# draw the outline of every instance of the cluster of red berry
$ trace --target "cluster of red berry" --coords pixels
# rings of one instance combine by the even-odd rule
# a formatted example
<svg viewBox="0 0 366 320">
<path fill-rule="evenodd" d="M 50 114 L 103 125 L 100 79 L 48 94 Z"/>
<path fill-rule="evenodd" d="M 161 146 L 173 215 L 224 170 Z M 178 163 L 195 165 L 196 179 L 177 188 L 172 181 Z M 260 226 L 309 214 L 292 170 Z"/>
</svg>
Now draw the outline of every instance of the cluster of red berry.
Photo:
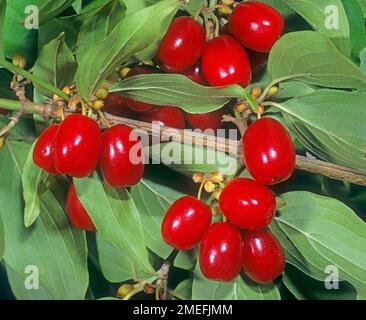
<svg viewBox="0 0 366 320">
<path fill-rule="evenodd" d="M 189 196 L 178 199 L 168 210 L 162 224 L 162 236 L 167 243 L 180 250 L 188 250 L 200 244 L 199 257 L 201 271 L 209 279 L 223 281 L 232 281 L 242 269 L 252 280 L 263 283 L 273 281 L 282 273 L 285 265 L 285 257 L 283 249 L 278 241 L 268 228 L 275 215 L 276 203 L 273 193 L 267 186 L 279 183 L 289 178 L 295 169 L 295 149 L 291 139 L 285 128 L 276 120 L 268 118 L 256 120 L 247 130 L 243 138 L 243 153 L 246 167 L 254 179 L 238 178 L 231 181 L 224 187 L 219 196 L 219 206 L 225 221 L 211 224 L 212 216 L 211 208 L 200 200 Z M 265 4 L 248 1 L 236 6 L 220 35 L 206 44 L 202 27 L 193 19 L 185 17 L 176 19 L 169 29 L 159 49 L 158 56 L 162 68 L 167 71 L 181 72 L 193 64 L 197 69 L 197 60 L 201 58 L 203 77 L 210 85 L 217 86 L 236 84 L 247 86 L 251 79 L 250 63 L 245 48 L 259 52 L 269 52 L 282 33 L 284 26 L 283 18 L 276 10 Z M 178 47 L 182 47 L 182 52 L 177 51 Z"/>
<path fill-rule="evenodd" d="M 231 181 L 224 187 L 219 197 L 219 206 L 222 213 L 229 222 L 219 222 L 211 224 L 212 213 L 210 207 L 198 199 L 188 196 L 178 199 L 168 210 L 162 224 L 162 236 L 167 243 L 180 250 L 186 250 L 191 249 L 200 243 L 199 259 L 202 273 L 209 279 L 224 281 L 230 281 L 236 277 L 242 269 L 252 280 L 263 283 L 273 281 L 282 273 L 285 265 L 284 251 L 276 238 L 267 228 L 273 220 L 276 210 L 276 203 L 274 195 L 266 185 L 271 185 L 279 183 L 289 178 L 295 169 L 295 149 L 291 139 L 284 127 L 278 121 L 268 118 L 263 118 L 253 123 L 246 132 L 243 138 L 244 158 L 247 169 L 255 180 L 243 178 L 238 178 Z"/>
<path fill-rule="evenodd" d="M 276 120 L 264 118 L 254 122 L 245 133 L 243 140 L 244 158 L 247 169 L 255 180 L 238 178 L 231 181 L 224 187 L 219 198 L 219 205 L 225 221 L 211 224 L 212 216 L 211 208 L 200 200 L 190 196 L 186 196 L 176 201 L 167 212 L 162 224 L 162 236 L 167 243 L 180 250 L 189 250 L 200 243 L 200 268 L 206 277 L 214 280 L 229 281 L 235 278 L 242 268 L 249 277 L 258 282 L 270 282 L 283 272 L 285 262 L 283 249 L 276 238 L 267 228 L 275 216 L 276 204 L 274 194 L 266 187 L 287 180 L 295 168 L 295 151 L 292 141 L 284 127 Z M 282 33 L 284 25 L 282 17 L 277 11 L 265 4 L 248 1 L 236 6 L 220 35 L 206 43 L 205 29 L 191 17 L 179 17 L 173 20 L 159 47 L 156 58 L 159 68 L 145 65 L 131 68 L 125 77 L 164 72 L 182 74 L 202 85 L 222 86 L 236 84 L 247 86 L 253 76 L 246 49 L 258 52 L 268 52 Z M 131 148 L 139 149 L 141 159 L 141 144 L 130 128 L 123 125 L 117 125 L 102 132 L 95 121 L 82 115 L 70 115 L 60 124 L 53 125 L 46 129 L 36 142 L 33 155 L 34 163 L 52 175 L 60 174 L 79 178 L 88 177 L 99 166 L 106 182 L 113 187 L 127 187 L 137 183 L 143 175 L 144 165 L 141 161 L 131 162 Z M 145 122 L 159 121 L 162 125 L 184 129 L 186 118 L 193 128 L 208 129 L 217 129 L 221 126 L 222 110 L 202 115 L 185 114 L 178 108 L 166 106 L 161 107 L 110 94 L 105 98 L 105 111 L 128 117 L 135 117 Z M 75 227 L 88 230 L 95 230 L 95 226 L 77 196 L 75 186 L 71 184 L 67 198 L 67 210 L 71 221 Z"/>
<path fill-rule="evenodd" d="M 117 188 L 130 186 L 135 184 L 142 178 L 144 170 L 144 163 L 141 159 L 142 155 L 141 143 L 130 128 L 124 125 L 117 125 L 107 129 L 102 133 L 97 123 L 93 120 L 83 115 L 76 114 L 67 116 L 62 123 L 49 126 L 41 135 L 36 142 L 33 153 L 33 160 L 35 164 L 51 175 L 63 174 L 71 177 L 82 178 L 88 176 L 97 168 L 98 164 L 106 182 L 111 186 Z M 94 225 L 76 195 L 75 187 L 71 185 L 68 195 L 67 202 L 68 214 L 73 225 L 81 229 L 94 230 Z M 136 151 L 136 159 L 131 159 L 130 155 L 133 147 Z"/>
<path fill-rule="evenodd" d="M 184 75 L 200 85 L 209 86 L 223 86 L 237 84 L 247 87 L 252 77 L 251 59 L 247 55 L 251 57 L 269 52 L 273 45 L 283 32 L 284 24 L 282 16 L 273 8 L 263 3 L 249 1 L 237 5 L 230 16 L 228 24 L 221 29 L 221 34 L 206 43 L 206 33 L 204 27 L 191 17 L 183 16 L 173 20 L 161 42 L 155 60 L 159 68 L 153 66 L 143 65 L 134 67 L 126 74 L 126 78 L 141 74 L 170 73 L 176 73 Z M 192 128 L 204 130 L 209 129 L 217 130 L 222 126 L 221 120 L 226 109 L 221 109 L 213 112 L 201 114 L 191 114 L 182 112 L 179 108 L 168 106 L 161 107 L 124 98 L 114 94 L 110 94 L 105 101 L 105 111 L 130 118 L 136 118 L 145 122 L 155 121 L 167 126 L 181 129 L 185 129 L 185 119 Z"/>
</svg>

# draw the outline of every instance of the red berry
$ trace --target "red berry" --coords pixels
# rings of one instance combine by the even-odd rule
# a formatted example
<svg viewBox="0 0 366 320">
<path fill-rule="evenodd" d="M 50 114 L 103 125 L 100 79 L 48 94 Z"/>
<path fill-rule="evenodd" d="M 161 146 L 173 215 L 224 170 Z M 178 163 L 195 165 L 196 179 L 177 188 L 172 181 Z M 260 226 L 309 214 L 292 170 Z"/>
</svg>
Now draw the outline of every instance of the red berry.
<svg viewBox="0 0 366 320">
<path fill-rule="evenodd" d="M 246 230 L 256 230 L 265 228 L 270 224 L 275 215 L 276 209 L 276 203 L 275 198 L 270 190 L 265 186 L 251 179 L 239 178 L 233 180 L 225 187 L 220 196 L 219 201 L 220 208 L 225 216 L 234 224 Z"/>
<path fill-rule="evenodd" d="M 128 99 L 117 94 L 111 93 L 109 93 L 107 97 L 104 101 L 104 105 L 103 110 L 104 111 L 113 115 L 114 115 L 126 118 L 130 118 L 132 119 L 136 117 L 136 115 L 134 111 L 128 107 L 127 100 Z"/>
<path fill-rule="evenodd" d="M 179 129 L 185 129 L 185 121 L 183 112 L 179 108 L 175 107 L 162 106 L 160 107 L 156 107 L 153 112 L 149 113 L 141 114 L 139 116 L 139 120 L 141 121 L 150 123 L 155 122 L 159 122 L 160 125 Z"/>
<path fill-rule="evenodd" d="M 244 272 L 253 280 L 260 283 L 264 283 L 271 282 L 281 275 L 285 267 L 285 254 L 281 245 L 277 239 L 268 229 L 248 232 L 242 232 L 242 250 L 241 254 L 242 258 L 242 267 Z"/>
<path fill-rule="evenodd" d="M 246 166 L 253 178 L 262 183 L 267 185 L 271 185 L 279 183 L 289 178 L 292 174 L 295 168 L 296 157 L 294 145 L 286 129 L 276 120 L 269 118 L 263 118 L 254 122 L 246 131 L 243 138 L 243 146 L 244 158 Z"/>
<path fill-rule="evenodd" d="M 137 75 L 154 74 L 158 74 L 162 72 L 161 70 L 152 66 L 146 65 L 140 65 L 142 66 L 137 66 L 131 69 L 126 76 L 126 78 L 129 78 Z M 149 112 L 153 110 L 156 106 L 152 104 L 142 102 L 130 99 L 126 99 L 128 104 L 129 108 L 136 112 L 141 113 Z"/>
<path fill-rule="evenodd" d="M 252 50 L 260 52 L 269 52 L 275 43 L 280 37 L 284 28 L 284 20 L 280 13 L 272 7 L 266 4 L 253 1 L 249 1 L 240 4 L 234 9 L 230 17 L 228 25 L 231 34 L 246 47 Z"/>
<path fill-rule="evenodd" d="M 0 115 L 6 115 L 8 112 L 8 110 L 0 108 Z"/>
<path fill-rule="evenodd" d="M 191 68 L 181 73 L 187 76 L 188 78 L 197 83 L 204 86 L 207 86 L 208 84 L 205 78 L 204 77 L 202 70 L 201 63 L 199 60 L 197 63 L 195 63 Z"/>
<path fill-rule="evenodd" d="M 210 226 L 212 215 L 210 207 L 204 203 L 191 196 L 185 196 L 174 202 L 167 212 L 162 223 L 162 234 L 164 241 L 179 250 L 188 250 L 193 248 L 201 241 L 204 234 Z"/>
<path fill-rule="evenodd" d="M 75 114 L 67 116 L 64 121 L 60 124 L 55 141 L 55 166 L 57 171 L 61 174 L 69 175 L 69 176 L 81 178 L 89 176 L 96 168 L 100 156 L 101 144 L 101 132 L 98 125 L 94 120 L 82 115 Z"/>
<path fill-rule="evenodd" d="M 185 113 L 186 118 L 188 122 L 193 129 L 199 129 L 203 131 L 210 129 L 217 130 L 221 128 L 223 124 L 222 122 L 222 118 L 225 113 L 225 109 L 221 109 L 212 112 L 200 114 L 193 114 Z"/>
<path fill-rule="evenodd" d="M 136 134 L 132 130 L 132 129 L 124 125 L 117 125 L 104 131 L 102 138 L 102 150 L 100 160 L 100 168 L 103 174 L 105 180 L 110 186 L 118 188 L 132 186 L 140 181 L 144 172 L 144 166 L 142 154 L 142 146 Z"/>
<path fill-rule="evenodd" d="M 235 84 L 239 84 L 245 87 L 249 84 L 251 77 L 251 69 L 249 60 L 246 52 L 236 40 L 229 36 L 219 36 L 209 42 L 206 47 L 202 57 L 202 66 L 204 75 L 209 84 L 213 86 L 225 86 Z"/>
<path fill-rule="evenodd" d="M 35 145 L 33 152 L 33 160 L 36 165 L 45 171 L 52 175 L 57 175 L 58 173 L 55 167 L 54 153 L 55 151 L 54 145 L 55 139 L 59 126 L 59 124 L 54 124 L 45 129 L 38 139 Z"/>
<path fill-rule="evenodd" d="M 240 271 L 241 267 L 241 235 L 237 228 L 226 222 L 219 222 L 211 225 L 205 234 L 200 245 L 199 256 L 200 267 L 201 271 L 205 277 L 212 280 L 228 282 L 236 278 Z"/>
<path fill-rule="evenodd" d="M 191 67 L 201 56 L 205 45 L 205 32 L 203 27 L 196 21 L 192 17 L 179 17 L 173 20 L 170 26 L 160 44 L 157 54 L 158 61 L 170 72 L 178 72 L 183 71 Z"/>
<path fill-rule="evenodd" d="M 74 227 L 79 229 L 91 231 L 95 231 L 96 229 L 89 215 L 78 198 L 74 184 L 71 184 L 67 196 L 67 200 L 66 207 L 69 219 Z"/>
</svg>

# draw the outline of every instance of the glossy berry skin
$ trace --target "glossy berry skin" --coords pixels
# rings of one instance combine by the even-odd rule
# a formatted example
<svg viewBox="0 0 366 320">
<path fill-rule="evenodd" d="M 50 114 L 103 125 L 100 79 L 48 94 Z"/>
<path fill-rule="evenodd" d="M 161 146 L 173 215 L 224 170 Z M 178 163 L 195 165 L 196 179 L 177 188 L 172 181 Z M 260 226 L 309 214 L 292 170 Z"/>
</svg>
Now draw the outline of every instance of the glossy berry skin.
<svg viewBox="0 0 366 320">
<path fill-rule="evenodd" d="M 57 175 L 58 173 L 55 167 L 55 163 L 54 156 L 55 150 L 54 146 L 55 138 L 60 124 L 54 124 L 45 129 L 42 134 L 38 138 L 33 151 L 33 162 L 39 167 L 48 173 L 52 175 Z"/>
<path fill-rule="evenodd" d="M 259 52 L 269 52 L 275 43 L 280 37 L 284 28 L 284 20 L 280 13 L 272 7 L 266 4 L 253 1 L 247 1 L 236 6 L 231 15 L 228 24 L 230 33 L 247 48 Z"/>
<path fill-rule="evenodd" d="M 158 122 L 160 126 L 165 126 L 180 129 L 185 129 L 185 122 L 184 115 L 181 109 L 176 107 L 162 106 L 160 107 L 156 107 L 152 112 L 139 115 L 139 120 L 145 122 L 151 123 L 154 122 Z"/>
<path fill-rule="evenodd" d="M 161 42 L 157 54 L 157 61 L 164 66 L 167 71 L 177 73 L 185 70 L 191 67 L 201 56 L 205 46 L 205 32 L 203 27 L 191 17 L 182 16 L 174 19 Z"/>
<path fill-rule="evenodd" d="M 69 219 L 74 227 L 84 230 L 91 231 L 95 231 L 96 229 L 89 215 L 78 198 L 74 184 L 71 184 L 68 192 L 67 197 L 66 207 Z"/>
<path fill-rule="evenodd" d="M 201 201 L 191 196 L 186 196 L 176 200 L 168 210 L 163 220 L 161 230 L 164 241 L 176 249 L 181 250 L 188 250 L 193 248 L 202 240 L 203 236 L 210 226 L 212 215 L 210 207 Z"/>
<path fill-rule="evenodd" d="M 200 245 L 199 256 L 200 269 L 204 276 L 209 279 L 218 281 L 229 282 L 238 276 L 241 268 L 241 235 L 237 228 L 231 224 L 226 222 L 219 222 L 211 225 L 207 232 L 205 234 Z"/>
<path fill-rule="evenodd" d="M 162 72 L 161 70 L 152 66 L 146 65 L 142 65 L 134 67 L 130 70 L 126 76 L 126 78 L 129 78 L 137 75 L 154 74 L 158 74 Z M 151 104 L 138 101 L 130 99 L 125 99 L 127 100 L 127 104 L 130 109 L 138 113 L 142 113 L 151 112 L 156 106 Z"/>
<path fill-rule="evenodd" d="M 193 114 L 185 113 L 186 119 L 190 126 L 194 129 L 199 129 L 203 131 L 207 130 L 208 129 L 216 130 L 221 129 L 223 125 L 222 120 L 225 113 L 225 109 L 221 109 L 209 113 L 197 114 Z"/>
<path fill-rule="evenodd" d="M 260 283 L 266 283 L 271 282 L 281 275 L 285 267 L 285 254 L 281 245 L 275 236 L 267 229 L 255 231 L 246 231 L 242 232 L 242 267 L 247 276 L 253 280 Z"/>
<path fill-rule="evenodd" d="M 141 180 L 144 172 L 144 166 L 142 154 L 142 146 L 137 136 L 133 133 L 132 129 L 124 125 L 116 125 L 103 132 L 102 139 L 102 150 L 100 160 L 100 168 L 106 182 L 111 186 L 116 188 L 132 186 Z"/>
<path fill-rule="evenodd" d="M 81 178 L 89 176 L 96 168 L 99 160 L 101 148 L 101 132 L 97 123 L 93 120 L 85 116 L 77 114 L 66 116 L 64 121 L 60 124 L 55 141 L 55 166 L 57 171 L 61 174 L 68 175 L 74 177 Z"/>
<path fill-rule="evenodd" d="M 245 163 L 247 168 L 254 179 L 263 184 L 270 185 L 276 184 L 288 179 L 292 174 L 295 168 L 296 157 L 294 145 L 287 131 L 279 121 L 268 118 L 262 118 L 252 123 L 245 133 L 243 139 L 243 151 Z"/>
<path fill-rule="evenodd" d="M 131 109 L 128 106 L 127 102 L 127 98 L 121 96 L 113 93 L 109 93 L 106 99 L 104 99 L 104 104 L 103 111 L 104 111 L 113 115 L 114 115 L 126 118 L 130 118 L 132 119 L 136 117 L 136 113 Z"/>
<path fill-rule="evenodd" d="M 251 66 L 247 54 L 240 44 L 230 36 L 219 36 L 209 42 L 206 47 L 202 57 L 202 67 L 204 75 L 209 84 L 213 86 L 225 86 L 234 84 L 238 84 L 244 87 L 248 85 L 251 79 Z"/>
<path fill-rule="evenodd" d="M 243 178 L 238 178 L 233 180 L 225 187 L 220 196 L 219 201 L 220 208 L 225 216 L 234 224 L 246 230 L 255 230 L 262 229 L 268 226 L 274 218 L 276 210 L 276 203 L 275 198 L 270 190 L 265 186 L 254 180 Z"/>
<path fill-rule="evenodd" d="M 182 73 L 183 74 L 187 76 L 190 79 L 198 84 L 205 86 L 209 85 L 204 77 L 200 61 L 199 61 L 196 63 L 190 68 Z"/>
</svg>

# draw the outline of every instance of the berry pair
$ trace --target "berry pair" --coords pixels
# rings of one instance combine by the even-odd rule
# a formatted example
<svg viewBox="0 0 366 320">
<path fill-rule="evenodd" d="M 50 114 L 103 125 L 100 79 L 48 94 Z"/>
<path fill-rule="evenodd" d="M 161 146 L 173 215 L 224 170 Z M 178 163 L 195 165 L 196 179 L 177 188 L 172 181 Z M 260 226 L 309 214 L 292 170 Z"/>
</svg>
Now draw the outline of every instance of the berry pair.
<svg viewBox="0 0 366 320">
<path fill-rule="evenodd" d="M 53 175 L 62 174 L 78 178 L 82 178 L 90 175 L 96 168 L 101 155 L 102 137 L 98 124 L 93 120 L 81 115 L 70 115 L 60 124 L 55 124 L 47 128 L 38 139 L 34 147 L 33 156 L 34 163 L 47 172 Z"/>
<path fill-rule="evenodd" d="M 251 56 L 257 57 L 251 52 L 268 53 L 282 34 L 284 26 L 284 21 L 279 12 L 270 6 L 265 4 L 253 1 L 247 1 L 236 6 L 229 18 L 228 24 L 221 31 L 221 35 L 215 38 L 208 43 L 202 57 L 202 66 L 205 77 L 210 84 L 216 86 L 222 86 L 234 84 L 238 84 L 246 87 L 250 83 L 252 70 L 256 69 L 251 67 L 251 60 L 248 56 L 248 49 Z"/>
<path fill-rule="evenodd" d="M 101 133 L 98 124 L 90 118 L 80 115 L 70 115 L 60 124 L 56 124 L 47 128 L 38 139 L 35 145 L 33 153 L 33 160 L 36 165 L 52 175 L 62 174 L 79 178 L 87 177 L 97 168 L 98 162 L 105 181 L 112 187 L 127 187 L 136 184 L 142 177 L 144 170 L 144 164 L 142 160 L 142 149 L 140 141 L 130 128 L 124 125 L 117 125 L 108 129 Z M 78 199 L 73 184 L 69 191 L 67 201 L 67 209 L 69 217 L 75 227 L 87 230 L 94 230 L 94 227 L 87 213 Z"/>
<path fill-rule="evenodd" d="M 180 17 L 174 19 L 162 40 L 157 53 L 157 59 L 164 70 L 171 73 L 181 73 L 185 74 L 198 83 L 204 85 L 208 82 L 212 86 L 222 86 L 237 83 L 246 86 L 249 82 L 251 77 L 250 64 L 245 51 L 232 37 L 220 36 L 210 41 L 206 45 L 205 31 L 203 27 L 191 17 Z M 203 77 L 199 74 L 198 69 L 199 59 L 201 59 L 203 73 Z"/>
<path fill-rule="evenodd" d="M 200 245 L 199 260 L 201 272 L 208 278 L 212 280 L 227 282 L 231 281 L 237 277 L 242 269 L 250 279 L 259 283 L 266 283 L 271 282 L 281 275 L 285 266 L 285 257 L 284 252 L 279 242 L 275 237 L 268 229 L 264 229 L 250 232 L 244 231 L 240 232 L 235 226 L 227 222 L 218 222 L 210 226 L 210 227 L 204 236 Z"/>
<path fill-rule="evenodd" d="M 174 19 L 161 42 L 157 54 L 157 59 L 162 69 L 170 73 L 181 73 L 186 75 L 201 85 L 206 85 L 207 81 L 210 85 L 218 86 L 236 83 L 240 83 L 245 86 L 249 83 L 250 77 L 249 62 L 245 52 L 238 43 L 232 39 L 226 40 L 220 36 L 206 44 L 205 31 L 203 27 L 191 17 L 180 17 Z M 202 58 L 203 77 L 199 70 L 199 59 Z"/>
<path fill-rule="evenodd" d="M 113 187 L 127 187 L 135 184 L 141 179 L 144 169 L 144 165 L 142 160 L 141 145 L 137 137 L 130 128 L 124 125 L 117 125 L 108 129 L 101 133 L 98 124 L 93 120 L 85 116 L 76 114 L 68 116 L 61 124 L 56 124 L 47 128 L 37 140 L 33 153 L 33 159 L 35 164 L 47 172 L 53 175 L 61 174 L 79 178 L 83 178 L 88 176 L 97 168 L 98 162 L 106 182 Z"/>
</svg>

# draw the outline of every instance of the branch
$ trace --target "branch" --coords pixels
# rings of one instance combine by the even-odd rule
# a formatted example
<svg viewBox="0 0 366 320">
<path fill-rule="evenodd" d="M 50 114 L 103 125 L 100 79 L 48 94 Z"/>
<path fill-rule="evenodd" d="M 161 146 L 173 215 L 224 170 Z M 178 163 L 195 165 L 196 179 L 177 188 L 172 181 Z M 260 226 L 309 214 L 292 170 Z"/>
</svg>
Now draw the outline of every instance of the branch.
<svg viewBox="0 0 366 320">
<path fill-rule="evenodd" d="M 29 114 L 38 114 L 45 117 L 53 118 L 57 118 L 57 113 L 54 109 L 52 105 L 44 104 L 39 104 L 28 101 L 26 101 L 24 105 L 24 113 Z M 22 104 L 18 101 L 14 100 L 0 98 L 0 108 L 1 108 L 12 111 L 18 111 L 22 108 Z"/>
<path fill-rule="evenodd" d="M 175 142 L 184 143 L 183 137 L 191 139 L 193 145 L 214 149 L 228 154 L 238 159 L 239 163 L 243 163 L 242 150 L 242 145 L 240 141 L 227 139 L 209 135 L 204 135 L 196 132 L 164 127 L 160 127 L 161 139 Z M 315 159 L 307 158 L 303 156 L 296 156 L 296 168 L 299 170 L 322 175 L 330 178 L 355 184 L 357 185 L 366 186 L 366 170 L 354 169 Z M 150 136 L 154 134 L 151 124 L 135 120 L 118 117 L 106 113 L 105 117 L 111 125 L 120 124 L 124 124 L 134 129 L 141 129 L 147 131 Z M 58 115 L 51 105 L 44 105 L 27 102 L 25 106 L 25 112 L 30 113 L 36 113 L 46 117 L 57 118 L 60 120 Z M 9 110 L 19 110 L 21 106 L 20 102 L 4 99 L 0 99 L 0 106 Z"/>
<path fill-rule="evenodd" d="M 298 155 L 296 158 L 296 168 L 299 170 L 322 175 L 334 179 L 344 181 L 363 186 L 366 186 L 366 170 L 354 169 L 319 160 L 313 159 Z M 194 144 L 201 147 L 211 148 L 228 154 L 237 158 L 242 163 L 242 144 L 240 141 L 221 138 L 219 137 L 204 135 L 198 133 L 176 129 L 165 127 L 161 127 L 161 133 L 166 130 L 172 141 L 183 143 L 183 137 L 189 138 L 191 137 Z M 136 120 L 120 118 L 112 115 L 106 114 L 106 117 L 111 124 L 125 124 L 132 128 L 145 130 L 150 134 L 152 134 L 151 124 L 142 122 Z"/>
<path fill-rule="evenodd" d="M 344 181 L 363 186 L 366 186 L 366 170 L 354 169 L 346 167 L 323 161 L 309 158 L 302 156 L 297 156 L 296 161 L 296 167 L 300 170 L 322 175 L 331 178 L 338 180 Z"/>
</svg>

